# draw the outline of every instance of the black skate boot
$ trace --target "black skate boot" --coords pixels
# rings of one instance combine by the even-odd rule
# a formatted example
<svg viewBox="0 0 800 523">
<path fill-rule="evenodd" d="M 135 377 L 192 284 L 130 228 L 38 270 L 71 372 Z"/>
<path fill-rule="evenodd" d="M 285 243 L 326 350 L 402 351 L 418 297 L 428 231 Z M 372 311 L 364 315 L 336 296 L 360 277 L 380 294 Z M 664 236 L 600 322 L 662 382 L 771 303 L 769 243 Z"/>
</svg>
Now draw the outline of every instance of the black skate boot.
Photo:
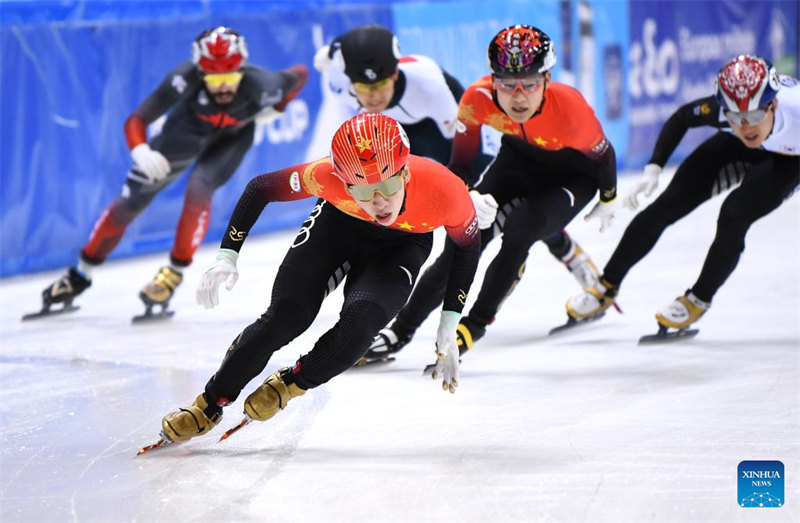
<svg viewBox="0 0 800 523">
<path fill-rule="evenodd" d="M 76 268 L 70 267 L 68 272 L 48 287 L 42 291 L 42 309 L 38 312 L 24 315 L 22 319 L 24 321 L 51 315 L 76 311 L 80 307 L 72 305 L 72 300 L 91 286 L 91 280 L 79 273 Z M 50 310 L 54 304 L 64 304 L 61 308 Z"/>
<path fill-rule="evenodd" d="M 411 341 L 413 333 L 396 332 L 394 327 L 388 327 L 380 331 L 365 354 L 358 361 L 354 366 L 361 366 L 373 363 L 388 362 L 394 361 L 395 358 L 391 356 L 399 351 Z"/>
<path fill-rule="evenodd" d="M 480 339 L 485 335 L 486 329 L 486 325 L 481 325 L 476 321 L 467 316 L 462 318 L 457 328 L 457 342 L 459 350 L 459 354 L 462 355 L 473 348 L 474 343 Z"/>
<path fill-rule="evenodd" d="M 144 315 L 133 317 L 133 323 L 139 323 L 145 321 L 170 318 L 175 312 L 168 309 L 169 303 L 175 291 L 182 281 L 182 274 L 174 270 L 168 266 L 164 266 L 159 271 L 150 283 L 149 283 L 140 291 L 139 296 L 146 308 Z M 160 307 L 158 314 L 153 312 L 154 305 Z"/>
</svg>

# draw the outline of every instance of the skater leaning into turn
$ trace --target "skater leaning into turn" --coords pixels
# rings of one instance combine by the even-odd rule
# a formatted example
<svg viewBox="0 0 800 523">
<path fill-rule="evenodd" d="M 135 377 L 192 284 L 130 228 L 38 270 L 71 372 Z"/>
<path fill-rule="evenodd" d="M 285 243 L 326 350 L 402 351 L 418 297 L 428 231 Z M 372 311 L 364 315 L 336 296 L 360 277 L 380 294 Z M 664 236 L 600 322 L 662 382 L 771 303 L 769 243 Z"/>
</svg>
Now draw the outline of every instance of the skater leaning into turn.
<svg viewBox="0 0 800 523">
<path fill-rule="evenodd" d="M 315 67 L 327 75 L 329 87 L 339 101 L 352 110 L 378 112 L 391 117 L 403 125 L 415 154 L 428 157 L 448 166 L 471 187 L 492 159 L 489 155 L 481 153 L 481 125 L 472 127 L 459 138 L 460 151 L 458 164 L 450 163 L 458 116 L 458 105 L 465 91 L 460 83 L 429 57 L 418 55 L 402 56 L 396 36 L 387 29 L 374 24 L 355 28 L 338 37 L 328 46 L 322 47 L 315 57 Z M 543 240 L 551 252 L 575 276 L 581 288 L 595 285 L 599 274 L 593 263 L 580 247 L 565 231 L 560 230 Z M 473 189 L 470 194 L 476 204 L 480 229 L 490 227 L 495 220 L 497 205 L 491 195 L 483 195 Z M 362 363 L 384 358 L 387 352 L 384 345 L 369 351 Z M 394 342 L 395 352 L 405 345 Z M 382 336 L 379 340 L 379 346 L 387 343 Z M 505 216 L 507 209 L 501 212 L 501 221 Z"/>
<path fill-rule="evenodd" d="M 658 138 L 649 164 L 645 167 L 643 179 L 625 201 L 626 206 L 636 210 L 638 194 L 650 195 L 655 189 L 660 171 L 689 128 L 707 125 L 722 130 L 698 146 L 681 164 L 670 183 L 660 196 L 632 220 L 604 270 L 600 283 L 566 302 L 568 314 L 578 320 L 598 315 L 613 304 L 626 273 L 651 250 L 664 230 L 710 198 L 737 184 L 722 204 L 717 223 L 717 231 L 697 280 L 685 293 L 656 314 L 660 335 L 674 336 L 673 328 L 682 333 L 708 310 L 715 294 L 734 270 L 744 249 L 746 232 L 754 222 L 773 211 L 797 188 L 800 178 L 800 88 L 796 79 L 779 75 L 769 61 L 757 56 L 741 55 L 727 62 L 718 73 L 716 95 L 696 100 L 679 108 L 666 122 Z"/>
<path fill-rule="evenodd" d="M 247 420 L 268 420 L 290 400 L 344 372 L 361 357 L 380 328 L 403 306 L 432 247 L 432 231 L 444 226 L 454 255 L 445 272 L 445 290 L 436 343 L 438 358 L 434 378 L 441 376 L 444 390 L 454 392 L 458 384 L 458 356 L 456 329 L 478 262 L 480 241 L 474 207 L 463 182 L 439 163 L 409 154 L 408 140 L 400 124 L 381 114 L 363 113 L 345 122 L 334 135 L 330 157 L 258 176 L 249 183 L 236 205 L 214 266 L 203 275 L 197 293 L 198 302 L 208 308 L 218 304 L 218 286 L 225 281 L 229 289 L 237 279 L 236 262 L 245 237 L 268 202 L 294 200 L 316 196 L 322 198 L 292 244 L 279 269 L 273 285 L 271 302 L 266 312 L 236 337 L 219 367 L 191 406 L 166 415 L 162 423 L 164 441 L 180 442 L 205 433 L 221 421 L 222 407 L 236 400 L 244 387 L 264 369 L 273 354 L 305 331 L 314 320 L 325 297 L 344 280 L 344 300 L 338 320 L 294 366 L 275 372 L 243 401 Z"/>
<path fill-rule="evenodd" d="M 547 35 L 535 27 L 516 25 L 500 31 L 490 42 L 488 53 L 492 73 L 469 86 L 460 102 L 458 127 L 450 166 L 454 172 L 463 174 L 477 154 L 481 125 L 489 125 L 503 133 L 500 151 L 475 188 L 498 206 L 498 218 L 493 227 L 481 230 L 482 250 L 495 236 L 503 235 L 500 251 L 488 267 L 481 290 L 469 314 L 462 319 L 458 329 L 461 353 L 468 350 L 482 337 L 502 303 L 522 276 L 529 249 L 536 241 L 551 237 L 563 229 L 599 192 L 600 200 L 585 218 L 599 218 L 601 233 L 612 221 L 616 190 L 616 164 L 614 151 L 592 109 L 576 89 L 550 80 L 550 71 L 556 60 L 553 43 Z M 370 350 L 374 358 L 395 352 L 408 343 L 415 331 L 442 299 L 443 270 L 448 266 L 452 252 L 448 250 L 424 273 L 410 299 L 390 327 L 381 331 Z M 557 254 L 582 272 L 597 273 L 587 256 L 568 237 Z M 476 208 L 479 217 L 490 204 L 476 199 Z"/>
<path fill-rule="evenodd" d="M 141 291 L 140 296 L 150 312 L 152 305 L 161 305 L 162 313 L 182 279 L 182 272 L 190 263 L 206 232 L 213 192 L 231 177 L 254 142 L 255 118 L 275 116 L 298 94 L 306 82 L 307 70 L 304 65 L 296 65 L 284 71 L 273 72 L 245 63 L 249 53 L 243 36 L 226 26 L 202 32 L 192 43 L 193 60 L 184 62 L 168 73 L 157 89 L 146 98 L 127 120 L 124 128 L 133 163 L 120 196 L 102 213 L 87 243 L 81 250 L 78 264 L 43 292 L 44 311 L 59 302 L 68 307 L 74 298 L 90 287 L 94 269 L 106 260 L 121 239 L 127 227 L 150 203 L 157 194 L 177 179 L 194 162 L 194 167 L 189 175 L 185 199 L 169 261 Z M 147 141 L 146 127 L 171 108 L 161 133 Z"/>
</svg>

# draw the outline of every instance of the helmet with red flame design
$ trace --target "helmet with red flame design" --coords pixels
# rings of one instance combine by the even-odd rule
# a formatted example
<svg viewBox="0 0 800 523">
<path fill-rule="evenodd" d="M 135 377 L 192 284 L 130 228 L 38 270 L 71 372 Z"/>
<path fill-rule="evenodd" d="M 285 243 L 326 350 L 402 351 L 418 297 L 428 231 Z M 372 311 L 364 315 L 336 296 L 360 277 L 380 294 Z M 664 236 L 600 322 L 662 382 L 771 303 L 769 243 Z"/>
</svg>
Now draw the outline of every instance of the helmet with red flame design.
<svg viewBox="0 0 800 523">
<path fill-rule="evenodd" d="M 222 26 L 204 31 L 194 40 L 192 48 L 193 60 L 205 74 L 226 73 L 237 71 L 248 57 L 248 52 L 244 37 L 230 28 Z"/>
<path fill-rule="evenodd" d="M 361 113 L 351 118 L 341 125 L 333 137 L 330 156 L 336 176 L 349 185 L 370 185 L 388 179 L 403 169 L 407 163 L 410 154 L 408 137 L 400 124 L 390 117 L 377 113 Z"/>
</svg>

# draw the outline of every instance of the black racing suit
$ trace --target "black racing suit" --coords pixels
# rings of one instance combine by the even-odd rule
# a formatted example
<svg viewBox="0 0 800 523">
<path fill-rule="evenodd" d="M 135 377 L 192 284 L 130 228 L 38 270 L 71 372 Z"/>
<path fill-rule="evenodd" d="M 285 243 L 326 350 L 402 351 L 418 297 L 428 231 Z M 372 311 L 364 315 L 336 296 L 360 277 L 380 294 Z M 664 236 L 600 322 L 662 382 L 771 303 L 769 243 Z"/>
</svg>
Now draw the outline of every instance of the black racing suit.
<svg viewBox="0 0 800 523">
<path fill-rule="evenodd" d="M 170 71 L 157 89 L 146 98 L 126 122 L 125 130 L 130 148 L 145 141 L 145 127 L 170 110 L 160 133 L 151 138 L 149 146 L 164 155 L 170 165 L 170 171 L 164 179 L 152 183 L 134 163 L 129 173 L 122 192 L 100 217 L 88 242 L 81 252 L 82 259 L 91 264 L 100 264 L 107 258 L 121 239 L 127 227 L 150 203 L 157 194 L 177 179 L 195 161 L 194 167 L 189 176 L 184 204 L 171 254 L 172 263 L 179 266 L 189 265 L 207 230 L 212 196 L 215 190 L 229 180 L 254 142 L 254 117 L 263 109 L 280 103 L 295 90 L 302 87 L 302 82 L 292 70 L 273 72 L 251 65 L 244 65 L 241 70 L 244 74 L 233 101 L 220 106 L 206 89 L 201 70 L 189 60 Z"/>
<path fill-rule="evenodd" d="M 714 196 L 739 184 L 725 199 L 719 213 L 716 236 L 709 250 L 699 277 L 690 290 L 701 300 L 709 302 L 734 270 L 745 247 L 745 237 L 749 228 L 755 221 L 776 209 L 796 188 L 800 182 L 800 158 L 759 149 L 748 148 L 738 137 L 728 132 L 719 132 L 702 143 L 681 163 L 667 188 L 646 208 L 633 219 L 604 269 L 604 279 L 619 287 L 629 270 L 651 250 L 665 229 Z M 663 166 L 690 127 L 710 126 L 720 129 L 730 127 L 719 120 L 720 108 L 714 96 L 696 100 L 679 108 L 665 123 L 657 140 L 650 162 Z"/>
</svg>

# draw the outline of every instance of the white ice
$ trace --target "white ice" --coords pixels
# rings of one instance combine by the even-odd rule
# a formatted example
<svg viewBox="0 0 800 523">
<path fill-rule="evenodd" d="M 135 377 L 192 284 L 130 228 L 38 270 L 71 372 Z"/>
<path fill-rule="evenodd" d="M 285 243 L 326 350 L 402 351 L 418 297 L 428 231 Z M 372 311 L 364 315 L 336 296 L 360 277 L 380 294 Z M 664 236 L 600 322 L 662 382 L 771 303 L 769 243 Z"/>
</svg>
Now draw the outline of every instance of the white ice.
<svg viewBox="0 0 800 523">
<path fill-rule="evenodd" d="M 241 419 L 241 399 L 227 409 L 220 428 L 185 445 L 136 458 L 137 448 L 157 440 L 162 415 L 193 400 L 215 369 L 232 339 L 266 308 L 274 273 L 293 236 L 292 231 L 248 240 L 242 252 L 238 287 L 222 294 L 220 307 L 209 312 L 194 304 L 194 288 L 202 271 L 213 262 L 214 244 L 203 247 L 172 304 L 177 313 L 170 322 L 132 327 L 130 317 L 142 311 L 136 294 L 164 260 L 164 255 L 108 263 L 96 272 L 94 286 L 78 300 L 82 308 L 74 314 L 22 323 L 19 316 L 38 308 L 39 294 L 61 271 L 2 280 L 0 410 L 2 453 L 1 521 L 716 521 L 798 521 L 800 497 L 800 199 L 796 196 L 751 228 L 739 267 L 717 295 L 695 339 L 667 345 L 638 346 L 638 336 L 656 331 L 653 314 L 693 284 L 714 234 L 719 197 L 667 230 L 654 250 L 628 274 L 618 301 L 625 311 L 568 334 L 548 338 L 548 329 L 565 321 L 564 300 L 579 290 L 571 276 L 539 245 L 532 250 L 525 277 L 477 348 L 463 358 L 460 389 L 452 396 L 420 371 L 432 359 L 435 324 L 433 315 L 394 363 L 352 370 L 296 400 L 268 423 L 254 423 L 220 444 L 218 435 Z M 737 464 L 744 460 L 781 460 L 785 466 L 785 507 L 744 509 L 738 505 Z M 270 372 L 293 363 L 336 319 L 341 296 L 329 297 L 312 329 L 273 357 L 263 374 L 245 389 L 242 399 Z M 602 235 L 579 217 L 568 229 L 601 267 L 608 259 L 632 214 L 622 209 L 613 228 Z M 637 176 L 621 178 L 623 195 Z M 482 260 L 482 268 L 495 251 L 494 245 Z"/>
</svg>

